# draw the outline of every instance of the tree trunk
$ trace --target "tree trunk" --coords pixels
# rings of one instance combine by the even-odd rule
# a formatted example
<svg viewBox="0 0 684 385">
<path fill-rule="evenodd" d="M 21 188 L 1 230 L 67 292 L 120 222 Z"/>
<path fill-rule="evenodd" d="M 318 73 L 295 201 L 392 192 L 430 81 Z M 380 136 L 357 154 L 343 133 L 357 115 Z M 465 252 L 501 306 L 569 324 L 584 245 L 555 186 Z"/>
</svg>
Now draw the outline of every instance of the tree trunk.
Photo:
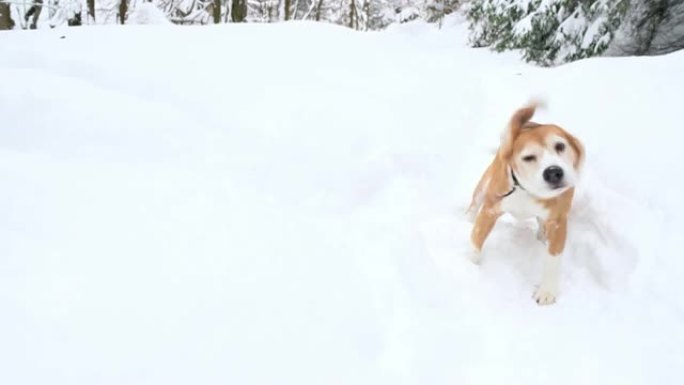
<svg viewBox="0 0 684 385">
<path fill-rule="evenodd" d="M 37 25 L 38 19 L 42 10 L 43 0 L 35 0 L 24 16 L 25 21 L 29 28 L 30 29 L 36 29 Z M 29 23 L 29 18 L 31 20 Z"/>
<path fill-rule="evenodd" d="M 0 30 L 9 30 L 14 28 L 15 23 L 11 17 L 10 4 L 0 1 Z"/>
<path fill-rule="evenodd" d="M 127 0 L 120 0 L 119 9 L 119 20 L 121 25 L 125 24 L 127 16 L 128 9 L 128 5 Z"/>
<path fill-rule="evenodd" d="M 90 16 L 93 23 L 95 22 L 95 0 L 87 0 L 88 13 Z"/>
<path fill-rule="evenodd" d="M 231 13 L 231 18 L 232 22 L 244 22 L 246 18 L 247 14 L 247 0 L 232 0 Z"/>
<path fill-rule="evenodd" d="M 284 0 L 284 20 L 286 20 L 286 21 L 290 19 L 290 12 L 291 4 L 291 0 Z"/>
<path fill-rule="evenodd" d="M 212 12 L 213 16 L 213 20 L 215 24 L 219 24 L 221 21 L 221 0 L 213 0 L 213 8 Z"/>
<path fill-rule="evenodd" d="M 323 0 L 318 0 L 316 11 L 315 19 L 316 21 L 320 21 L 321 17 L 322 6 L 323 4 Z"/>
<path fill-rule="evenodd" d="M 355 0 L 351 0 L 350 3 L 350 8 L 349 13 L 350 11 L 349 22 L 349 27 L 353 29 L 358 29 L 358 17 L 356 7 Z"/>
</svg>

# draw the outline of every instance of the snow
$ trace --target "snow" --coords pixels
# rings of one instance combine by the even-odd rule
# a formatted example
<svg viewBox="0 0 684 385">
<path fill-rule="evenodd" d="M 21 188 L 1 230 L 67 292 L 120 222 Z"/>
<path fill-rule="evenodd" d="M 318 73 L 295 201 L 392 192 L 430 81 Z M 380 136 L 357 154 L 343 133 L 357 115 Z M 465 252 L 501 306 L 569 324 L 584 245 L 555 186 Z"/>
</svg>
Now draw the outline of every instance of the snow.
<svg viewBox="0 0 684 385">
<path fill-rule="evenodd" d="M 596 36 L 600 33 L 602 27 L 606 22 L 606 16 L 602 16 L 597 18 L 588 26 L 583 38 L 581 47 L 585 49 L 589 47 L 594 40 L 596 40 Z"/>
<path fill-rule="evenodd" d="M 513 26 L 512 30 L 514 34 L 519 35 L 523 35 L 530 32 L 532 29 L 532 22 L 533 18 L 538 14 L 533 12 L 524 17 Z"/>
<path fill-rule="evenodd" d="M 135 3 L 133 11 L 128 17 L 128 22 L 131 24 L 140 24 L 144 25 L 151 24 L 169 24 L 171 23 L 163 12 L 156 3 L 148 2 Z"/>
<path fill-rule="evenodd" d="M 679 384 L 684 360 L 684 307 L 680 234 L 684 224 L 680 98 L 684 52 L 655 57 L 591 59 L 547 70 L 522 64 L 516 54 L 466 48 L 467 28 L 453 17 L 441 29 L 414 22 L 379 33 L 357 33 L 332 25 L 296 22 L 271 25 L 90 27 L 5 33 L 0 44 L 0 384 L 532 384 Z M 467 261 L 469 223 L 463 214 L 473 187 L 489 161 L 509 114 L 532 96 L 545 96 L 549 105 L 535 119 L 559 123 L 582 139 L 589 154 L 570 225 L 568 250 L 562 262 L 561 291 L 557 304 L 539 308 L 531 298 L 544 254 L 530 223 L 499 222 L 487 243 L 480 268 Z"/>
</svg>

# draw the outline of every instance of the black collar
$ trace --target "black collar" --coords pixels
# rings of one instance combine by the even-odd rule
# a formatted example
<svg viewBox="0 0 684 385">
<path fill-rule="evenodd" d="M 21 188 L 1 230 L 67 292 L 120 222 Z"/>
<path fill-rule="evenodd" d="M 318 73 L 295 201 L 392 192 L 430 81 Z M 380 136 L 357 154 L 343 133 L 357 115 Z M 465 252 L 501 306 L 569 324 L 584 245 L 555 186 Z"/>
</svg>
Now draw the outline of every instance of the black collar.
<svg viewBox="0 0 684 385">
<path fill-rule="evenodd" d="M 508 197 L 509 196 L 515 192 L 515 191 L 518 187 L 523 190 L 525 190 L 521 185 L 515 175 L 515 174 L 511 168 L 511 176 L 513 181 L 513 185 L 510 191 L 503 195 L 502 198 Z"/>
</svg>

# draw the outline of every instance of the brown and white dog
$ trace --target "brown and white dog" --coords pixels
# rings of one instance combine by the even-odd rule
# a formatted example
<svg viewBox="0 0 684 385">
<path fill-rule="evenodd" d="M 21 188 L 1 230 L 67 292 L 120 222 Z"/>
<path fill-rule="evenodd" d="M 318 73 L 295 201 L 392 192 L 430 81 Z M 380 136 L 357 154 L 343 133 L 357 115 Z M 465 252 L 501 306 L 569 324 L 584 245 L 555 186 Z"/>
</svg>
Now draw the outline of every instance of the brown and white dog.
<svg viewBox="0 0 684 385">
<path fill-rule="evenodd" d="M 472 201 L 468 211 L 475 217 L 471 237 L 474 248 L 473 261 L 479 263 L 483 244 L 500 216 L 507 213 L 520 220 L 536 218 L 540 227 L 536 237 L 547 245 L 547 252 L 544 258 L 541 281 L 533 296 L 538 304 L 551 304 L 555 302 L 558 290 L 560 259 L 565 247 L 567 227 L 567 217 L 572 204 L 575 187 L 584 159 L 584 148 L 580 141 L 557 125 L 530 122 L 539 103 L 535 102 L 516 111 L 511 119 L 495 157 L 480 180 L 473 194 Z"/>
</svg>

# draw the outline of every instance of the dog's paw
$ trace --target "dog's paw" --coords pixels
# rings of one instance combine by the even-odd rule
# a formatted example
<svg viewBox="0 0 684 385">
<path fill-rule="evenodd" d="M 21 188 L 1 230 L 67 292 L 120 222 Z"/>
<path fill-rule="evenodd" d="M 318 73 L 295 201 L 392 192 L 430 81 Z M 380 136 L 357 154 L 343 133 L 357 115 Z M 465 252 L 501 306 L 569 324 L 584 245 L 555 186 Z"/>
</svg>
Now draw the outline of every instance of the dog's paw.
<svg viewBox="0 0 684 385">
<path fill-rule="evenodd" d="M 473 249 L 469 251 L 468 255 L 468 259 L 474 264 L 479 265 L 482 259 L 482 255 L 481 251 L 474 249 Z"/>
<path fill-rule="evenodd" d="M 557 290 L 553 288 L 546 287 L 543 285 L 536 290 L 533 296 L 534 300 L 540 305 L 549 305 L 555 303 L 557 295 Z"/>
</svg>

